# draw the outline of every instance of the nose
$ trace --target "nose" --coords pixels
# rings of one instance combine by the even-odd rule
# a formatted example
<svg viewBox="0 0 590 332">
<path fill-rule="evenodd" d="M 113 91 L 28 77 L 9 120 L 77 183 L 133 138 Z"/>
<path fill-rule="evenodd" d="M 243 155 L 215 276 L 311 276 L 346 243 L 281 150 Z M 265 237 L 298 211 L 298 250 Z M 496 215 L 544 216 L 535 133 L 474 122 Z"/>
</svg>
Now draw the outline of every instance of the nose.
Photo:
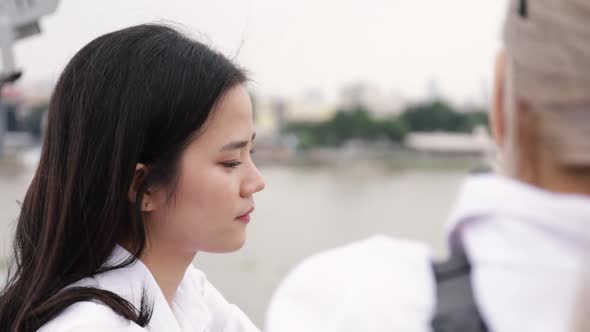
<svg viewBox="0 0 590 332">
<path fill-rule="evenodd" d="M 251 168 L 248 176 L 246 180 L 242 185 L 240 195 L 243 197 L 249 197 L 255 193 L 262 191 L 265 187 L 265 182 L 263 177 L 260 172 L 255 165 L 251 162 Z"/>
</svg>

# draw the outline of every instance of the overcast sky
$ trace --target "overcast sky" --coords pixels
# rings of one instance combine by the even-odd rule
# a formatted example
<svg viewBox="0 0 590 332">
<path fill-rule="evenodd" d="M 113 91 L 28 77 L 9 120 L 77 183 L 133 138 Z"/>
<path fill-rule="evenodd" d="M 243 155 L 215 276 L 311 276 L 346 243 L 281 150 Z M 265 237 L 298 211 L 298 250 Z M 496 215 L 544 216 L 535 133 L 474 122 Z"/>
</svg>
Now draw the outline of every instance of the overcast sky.
<svg viewBox="0 0 590 332">
<path fill-rule="evenodd" d="M 343 84 L 358 81 L 373 83 L 387 93 L 393 92 L 411 98 L 425 96 L 430 81 L 436 81 L 441 94 L 460 103 L 481 99 L 487 86 L 491 84 L 493 60 L 500 46 L 502 21 L 507 0 L 242 0 L 162 0 L 61 0 L 56 13 L 42 20 L 43 34 L 17 43 L 16 50 L 17 65 L 25 70 L 24 84 L 40 80 L 53 80 L 74 53 L 93 38 L 115 29 L 146 22 L 172 21 L 180 23 L 184 29 L 230 56 L 235 56 L 240 64 L 250 70 L 256 82 L 253 87 L 258 93 L 267 96 L 279 95 L 297 97 L 310 90 L 315 90 L 329 97 L 335 95 Z"/>
</svg>

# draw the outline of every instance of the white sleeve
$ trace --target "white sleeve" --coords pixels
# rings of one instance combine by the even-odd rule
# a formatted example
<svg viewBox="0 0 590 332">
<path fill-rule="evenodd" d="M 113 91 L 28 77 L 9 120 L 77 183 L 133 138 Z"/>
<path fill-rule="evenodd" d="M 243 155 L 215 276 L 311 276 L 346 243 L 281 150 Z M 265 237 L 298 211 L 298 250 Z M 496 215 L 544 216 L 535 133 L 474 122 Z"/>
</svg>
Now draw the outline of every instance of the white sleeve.
<svg viewBox="0 0 590 332">
<path fill-rule="evenodd" d="M 273 297 L 266 318 L 265 332 L 356 332 L 360 331 L 383 332 L 399 331 L 410 332 L 430 332 L 429 324 L 434 308 L 434 283 L 430 268 L 430 253 L 424 246 L 406 241 L 397 241 L 383 236 L 379 236 L 311 257 L 294 269 L 279 287 Z"/>
<path fill-rule="evenodd" d="M 76 331 L 95 332 L 102 332 L 106 331 L 113 332 L 140 332 L 145 331 L 145 329 L 116 314 L 109 308 L 104 305 L 85 301 L 87 302 L 79 302 L 72 305 L 52 320 L 39 329 L 38 332 L 72 332 Z"/>
<path fill-rule="evenodd" d="M 87 324 L 83 324 L 72 326 L 66 329 L 52 329 L 42 332 L 77 332 L 81 331 L 88 332 L 103 332 L 107 331 L 112 332 L 145 332 L 146 330 L 134 324 L 130 324 L 127 326 L 116 325 L 105 323 L 101 323 L 95 324 L 89 323 Z"/>
</svg>

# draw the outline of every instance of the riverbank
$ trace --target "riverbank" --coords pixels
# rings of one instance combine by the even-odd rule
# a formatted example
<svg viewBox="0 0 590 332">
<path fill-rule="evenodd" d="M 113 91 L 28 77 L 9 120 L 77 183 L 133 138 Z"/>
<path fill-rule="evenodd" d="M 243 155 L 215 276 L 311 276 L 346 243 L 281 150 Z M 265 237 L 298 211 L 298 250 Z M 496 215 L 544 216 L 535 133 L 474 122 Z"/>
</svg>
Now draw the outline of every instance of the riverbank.
<svg viewBox="0 0 590 332">
<path fill-rule="evenodd" d="M 269 150 L 257 151 L 253 158 L 259 167 L 280 167 L 309 169 L 352 168 L 365 165 L 370 168 L 377 168 L 386 171 L 420 170 L 425 171 L 447 171 L 451 170 L 462 171 L 485 168 L 489 165 L 488 157 L 481 154 L 450 154 L 414 151 L 406 148 L 394 147 L 380 148 L 357 147 L 353 148 L 315 148 L 302 151 L 276 150 Z"/>
</svg>

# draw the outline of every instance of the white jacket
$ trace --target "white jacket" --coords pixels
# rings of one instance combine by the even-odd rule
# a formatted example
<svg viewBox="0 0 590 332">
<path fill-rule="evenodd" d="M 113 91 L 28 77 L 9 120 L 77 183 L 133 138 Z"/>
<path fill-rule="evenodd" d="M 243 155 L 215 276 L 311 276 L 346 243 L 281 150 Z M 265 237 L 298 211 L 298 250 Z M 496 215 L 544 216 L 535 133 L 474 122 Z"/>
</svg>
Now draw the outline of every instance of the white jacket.
<svg viewBox="0 0 590 332">
<path fill-rule="evenodd" d="M 208 281 L 203 273 L 191 265 L 187 270 L 183 279 L 176 293 L 173 303 L 169 305 L 151 273 L 143 263 L 139 260 L 127 267 L 106 272 L 76 283 L 71 286 L 88 286 L 108 290 L 117 294 L 132 303 L 138 308 L 141 299 L 142 289 L 146 289 L 148 297 L 154 304 L 153 315 L 149 324 L 146 328 L 142 328 L 118 315 L 108 307 L 98 302 L 80 302 L 72 305 L 41 328 L 39 332 L 72 332 L 76 331 L 95 332 L 133 332 L 137 331 L 168 332 L 253 332 L 259 331 L 240 309 L 226 301 L 223 297 Z M 118 245 L 108 261 L 109 265 L 120 263 L 130 257 L 130 253 Z"/>
<path fill-rule="evenodd" d="M 590 201 L 589 197 L 550 193 L 522 183 L 495 175 L 471 176 L 465 181 L 457 204 L 448 222 L 449 242 L 452 249 L 464 249 L 472 265 L 472 280 L 476 302 L 490 330 L 497 332 L 529 331 L 542 332 L 573 331 L 590 303 Z M 266 332 L 379 332 L 384 331 L 431 332 L 430 324 L 435 308 L 435 286 L 430 264 L 432 260 L 429 249 L 417 243 L 378 236 L 373 238 L 320 254 L 307 259 L 290 273 L 276 292 L 267 313 Z"/>
</svg>

